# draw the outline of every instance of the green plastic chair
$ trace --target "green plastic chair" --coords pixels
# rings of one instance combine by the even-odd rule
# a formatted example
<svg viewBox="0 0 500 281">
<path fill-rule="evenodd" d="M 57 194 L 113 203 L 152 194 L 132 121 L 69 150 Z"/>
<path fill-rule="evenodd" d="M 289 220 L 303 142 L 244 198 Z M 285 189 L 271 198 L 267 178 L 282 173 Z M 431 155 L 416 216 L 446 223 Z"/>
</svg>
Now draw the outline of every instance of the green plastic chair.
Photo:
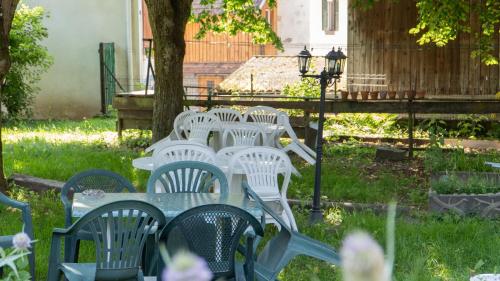
<svg viewBox="0 0 500 281">
<path fill-rule="evenodd" d="M 119 193 L 125 191 L 133 193 L 137 192 L 134 187 L 127 179 L 116 173 L 110 171 L 98 169 L 91 169 L 79 173 L 71 177 L 64 185 L 61 191 L 61 199 L 63 203 L 65 211 L 65 228 L 71 226 L 73 222 L 72 217 L 72 197 L 73 193 L 80 193 L 86 190 L 93 189 L 97 189 L 102 190 L 107 193 Z M 87 231 L 79 233 L 78 239 L 73 239 L 74 243 L 73 247 L 65 247 L 65 261 L 77 261 L 78 259 L 79 246 L 80 240 L 92 240 Z M 69 244 L 69 238 L 65 240 Z"/>
<path fill-rule="evenodd" d="M 147 187 L 147 193 L 157 193 L 158 188 L 167 193 L 205 193 L 209 192 L 213 189 L 217 188 L 216 183 L 218 181 L 218 187 L 222 196 L 226 196 L 228 193 L 228 184 L 227 179 L 223 172 L 217 167 L 209 163 L 194 161 L 179 161 L 164 165 L 155 170 L 148 180 Z"/>
<path fill-rule="evenodd" d="M 288 265 L 291 260 L 297 256 L 304 255 L 328 262 L 335 265 L 340 265 L 340 259 L 336 251 L 328 245 L 299 233 L 293 230 L 285 223 L 281 217 L 272 210 L 249 186 L 246 182 L 243 182 L 243 188 L 248 196 L 260 205 L 264 211 L 273 217 L 281 226 L 280 232 L 274 237 L 270 239 L 256 258 L 255 269 L 255 273 L 257 280 L 277 280 L 277 277 L 281 270 Z"/>
<path fill-rule="evenodd" d="M 21 210 L 22 214 L 22 218 L 24 225 L 24 232 L 34 241 L 33 226 L 30 205 L 27 203 L 17 201 L 10 198 L 0 192 L 0 203 L 9 207 L 14 208 Z M 31 280 L 35 281 L 35 251 L 34 244 L 32 244 L 30 250 L 31 253 L 28 256 L 29 265 L 30 269 Z M 8 248 L 13 246 L 12 242 L 13 236 L 14 235 L 0 236 L 0 247 L 4 248 Z M 0 267 L 0 278 L 2 275 L 2 270 Z"/>
<path fill-rule="evenodd" d="M 221 204 L 209 204 L 188 210 L 179 215 L 169 222 L 163 231 L 161 240 L 165 243 L 170 254 L 174 254 L 178 252 L 187 250 L 203 258 L 207 262 L 209 269 L 214 273 L 214 280 L 221 278 L 225 280 L 254 280 L 253 260 L 253 253 L 254 243 L 256 236 L 263 237 L 263 228 L 257 219 L 246 211 L 233 206 Z M 246 242 L 245 266 L 235 261 L 235 255 L 243 235 L 245 234 Z M 164 266 L 161 260 L 158 269 L 161 270 Z"/>
<path fill-rule="evenodd" d="M 162 211 L 149 203 L 133 200 L 125 200 L 108 204 L 95 209 L 81 218 L 68 228 L 64 229 L 54 229 L 52 239 L 48 278 L 49 281 L 60 280 L 62 274 L 68 280 L 88 281 L 99 280 L 143 280 L 143 273 L 140 267 L 143 249 L 149 235 L 163 229 L 166 223 L 166 219 Z M 81 230 L 90 230 L 95 245 L 96 263 L 63 263 L 60 258 L 62 238 L 74 238 Z"/>
</svg>

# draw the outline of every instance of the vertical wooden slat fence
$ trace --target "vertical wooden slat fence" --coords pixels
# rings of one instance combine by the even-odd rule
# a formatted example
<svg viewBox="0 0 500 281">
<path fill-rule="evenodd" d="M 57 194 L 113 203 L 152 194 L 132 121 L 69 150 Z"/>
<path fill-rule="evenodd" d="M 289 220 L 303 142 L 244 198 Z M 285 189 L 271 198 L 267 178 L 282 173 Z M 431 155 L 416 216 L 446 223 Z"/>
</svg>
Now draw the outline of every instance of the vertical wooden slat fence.
<svg viewBox="0 0 500 281">
<path fill-rule="evenodd" d="M 479 58 L 471 58 L 471 52 L 477 43 L 470 34 L 460 34 L 457 39 L 451 42 L 446 47 L 421 46 L 416 43 L 417 37 L 408 33 L 409 29 L 415 26 L 417 18 L 416 0 L 395 1 L 387 0 L 375 1 L 374 7 L 367 11 L 360 9 L 349 8 L 348 61 L 348 74 L 385 74 L 387 78 L 386 82 L 392 91 L 418 90 L 425 90 L 428 96 L 491 96 L 500 90 L 500 79 L 499 66 L 487 66 L 481 62 Z M 473 31 L 481 29 L 478 20 L 473 14 L 469 18 Z M 495 42 L 495 54 L 499 54 L 500 39 L 497 32 Z M 360 91 L 371 89 L 356 89 Z"/>
</svg>

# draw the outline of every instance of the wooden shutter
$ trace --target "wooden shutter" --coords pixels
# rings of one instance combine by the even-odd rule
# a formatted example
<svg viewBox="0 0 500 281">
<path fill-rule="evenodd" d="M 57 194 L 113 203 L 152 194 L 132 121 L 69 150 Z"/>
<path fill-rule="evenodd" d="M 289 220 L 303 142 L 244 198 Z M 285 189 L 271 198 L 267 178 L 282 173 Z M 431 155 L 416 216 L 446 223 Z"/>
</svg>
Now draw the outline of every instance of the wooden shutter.
<svg viewBox="0 0 500 281">
<path fill-rule="evenodd" d="M 333 30 L 336 31 L 340 30 L 339 29 L 339 1 L 337 0 L 333 0 L 334 10 L 334 26 Z"/>
<path fill-rule="evenodd" d="M 326 31 L 328 28 L 328 5 L 327 0 L 322 0 L 322 30 Z"/>
</svg>

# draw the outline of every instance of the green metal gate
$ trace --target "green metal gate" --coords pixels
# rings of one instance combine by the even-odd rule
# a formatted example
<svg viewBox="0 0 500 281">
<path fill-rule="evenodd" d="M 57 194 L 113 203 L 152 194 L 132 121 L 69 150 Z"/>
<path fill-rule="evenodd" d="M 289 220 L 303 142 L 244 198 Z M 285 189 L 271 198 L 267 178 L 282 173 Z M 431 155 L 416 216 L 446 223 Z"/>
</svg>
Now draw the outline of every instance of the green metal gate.
<svg viewBox="0 0 500 281">
<path fill-rule="evenodd" d="M 100 68 L 101 97 L 101 112 L 106 115 L 108 106 L 112 104 L 112 100 L 113 96 L 116 92 L 116 85 L 122 88 L 116 78 L 115 69 L 115 50 L 114 43 L 100 43 L 99 46 Z"/>
</svg>

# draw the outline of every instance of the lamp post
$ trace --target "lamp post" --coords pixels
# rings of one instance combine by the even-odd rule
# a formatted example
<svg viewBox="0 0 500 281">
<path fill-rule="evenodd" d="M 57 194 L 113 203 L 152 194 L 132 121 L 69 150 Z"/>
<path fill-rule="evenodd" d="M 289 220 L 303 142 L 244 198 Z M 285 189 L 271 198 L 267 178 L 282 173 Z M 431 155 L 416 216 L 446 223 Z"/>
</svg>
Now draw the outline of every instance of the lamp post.
<svg viewBox="0 0 500 281">
<path fill-rule="evenodd" d="M 310 221 L 312 224 L 323 220 L 323 216 L 320 205 L 321 187 L 321 169 L 323 145 L 323 130 L 325 105 L 326 87 L 334 82 L 336 92 L 337 86 L 337 81 L 339 80 L 345 66 L 345 63 L 347 58 L 339 47 L 336 52 L 334 46 L 332 49 L 325 57 L 325 66 L 320 74 L 307 74 L 310 68 L 312 56 L 305 46 L 298 56 L 298 63 L 299 71 L 303 78 L 310 78 L 319 79 L 321 88 L 319 110 L 319 118 L 317 132 L 316 155 L 314 193 Z"/>
</svg>

